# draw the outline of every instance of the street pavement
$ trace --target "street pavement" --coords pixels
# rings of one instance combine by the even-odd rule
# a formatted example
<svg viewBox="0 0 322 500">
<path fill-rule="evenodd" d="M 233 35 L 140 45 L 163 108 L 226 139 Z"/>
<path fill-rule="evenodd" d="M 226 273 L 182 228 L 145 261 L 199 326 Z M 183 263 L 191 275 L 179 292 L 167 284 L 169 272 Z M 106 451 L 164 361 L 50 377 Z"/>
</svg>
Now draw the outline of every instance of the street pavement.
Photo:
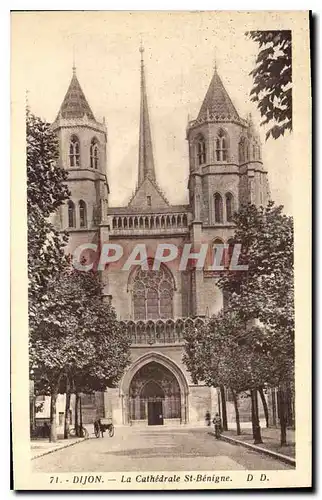
<svg viewBox="0 0 322 500">
<path fill-rule="evenodd" d="M 32 460 L 32 467 L 35 472 L 119 472 L 144 471 L 217 470 L 280 470 L 291 469 L 292 467 L 277 460 L 229 443 L 221 441 L 217 441 L 207 428 L 201 428 L 133 427 L 117 427 L 113 439 L 106 434 L 103 438 L 96 438 L 92 435 L 89 439 L 75 445 Z"/>
</svg>

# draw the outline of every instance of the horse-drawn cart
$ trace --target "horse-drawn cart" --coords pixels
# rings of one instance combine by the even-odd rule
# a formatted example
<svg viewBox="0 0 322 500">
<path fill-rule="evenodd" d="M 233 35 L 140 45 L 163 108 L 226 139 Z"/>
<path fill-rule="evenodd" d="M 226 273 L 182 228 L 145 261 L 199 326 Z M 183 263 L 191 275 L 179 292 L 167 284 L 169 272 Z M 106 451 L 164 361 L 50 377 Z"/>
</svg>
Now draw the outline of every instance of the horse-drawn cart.
<svg viewBox="0 0 322 500">
<path fill-rule="evenodd" d="M 114 426 L 111 418 L 100 418 L 94 421 L 94 432 L 96 437 L 104 437 L 104 432 L 108 431 L 109 437 L 113 437 L 114 435 Z"/>
</svg>

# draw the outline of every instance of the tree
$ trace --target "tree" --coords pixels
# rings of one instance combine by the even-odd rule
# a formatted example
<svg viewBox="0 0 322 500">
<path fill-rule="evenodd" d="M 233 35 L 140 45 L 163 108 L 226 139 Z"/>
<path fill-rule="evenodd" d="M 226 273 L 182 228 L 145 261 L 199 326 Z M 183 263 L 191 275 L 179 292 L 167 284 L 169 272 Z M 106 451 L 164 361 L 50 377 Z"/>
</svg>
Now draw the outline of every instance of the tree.
<svg viewBox="0 0 322 500">
<path fill-rule="evenodd" d="M 239 392 L 251 391 L 253 434 L 255 442 L 261 443 L 261 435 L 258 414 L 258 395 L 265 387 L 279 387 L 279 395 L 281 434 L 281 444 L 286 444 L 285 389 L 293 384 L 294 372 L 294 293 L 293 270 L 293 219 L 282 214 L 282 208 L 270 203 L 267 207 L 245 206 L 234 216 L 235 232 L 232 243 L 241 245 L 240 264 L 248 264 L 248 271 L 230 271 L 220 277 L 218 284 L 223 290 L 227 299 L 227 305 L 224 310 L 209 320 L 205 325 L 188 329 L 184 335 L 186 341 L 184 360 L 194 381 L 203 381 L 208 385 L 229 387 L 232 391 L 234 403 L 238 402 L 235 398 Z M 235 403 L 236 421 L 238 420 L 238 408 Z"/>
<path fill-rule="evenodd" d="M 28 271 L 29 325 L 31 332 L 43 304 L 46 300 L 46 290 L 48 282 L 68 264 L 64 251 L 64 247 L 67 241 L 67 234 L 59 232 L 55 227 L 52 220 L 60 206 L 67 200 L 70 194 L 66 182 L 68 175 L 67 171 L 59 167 L 57 163 L 58 157 L 58 141 L 49 124 L 34 115 L 27 108 L 26 121 L 27 155 L 27 209 L 28 231 Z"/>
<path fill-rule="evenodd" d="M 257 344 L 257 348 L 261 355 L 266 361 L 258 368 L 256 378 L 264 383 L 278 386 L 280 394 L 281 438 L 281 443 L 285 444 L 286 421 L 283 416 L 285 412 L 284 405 L 285 399 L 284 395 L 286 388 L 293 384 L 294 372 L 294 274 L 293 251 L 293 219 L 283 214 L 283 207 L 270 202 L 267 207 L 258 207 L 250 204 L 241 208 L 238 214 L 234 215 L 235 233 L 231 243 L 241 245 L 241 252 L 240 263 L 249 265 L 247 271 L 234 271 L 227 273 L 220 278 L 218 284 L 229 297 L 228 302 L 227 312 L 232 312 L 246 324 L 253 325 L 250 329 L 253 336 L 252 342 Z M 254 328 L 254 321 L 259 321 L 259 328 Z M 256 387 L 261 388 L 262 383 Z"/>
<path fill-rule="evenodd" d="M 246 36 L 258 43 L 260 49 L 256 61 L 256 66 L 250 73 L 253 77 L 254 84 L 251 93 L 251 100 L 256 103 L 263 119 L 260 125 L 275 124 L 266 132 L 266 140 L 271 136 L 276 139 L 285 133 L 286 130 L 292 131 L 292 38 L 290 29 L 280 31 L 255 31 L 247 32 Z"/>
<path fill-rule="evenodd" d="M 66 392 L 67 384 L 73 387 L 76 395 L 82 392 L 92 392 L 96 390 L 104 390 L 118 381 L 122 374 L 129 360 L 130 338 L 122 329 L 111 306 L 103 301 L 102 286 L 97 272 L 82 272 L 71 268 L 64 272 L 47 286 L 47 298 L 46 305 L 42 310 L 42 318 L 34 332 L 31 353 L 32 362 L 35 367 L 37 386 L 37 392 L 47 391 L 51 397 L 51 440 L 56 441 L 56 402 L 58 394 Z"/>
<path fill-rule="evenodd" d="M 223 427 L 227 431 L 227 420 L 225 404 L 225 394 L 224 387 L 230 387 L 236 397 L 235 402 L 235 408 L 237 428 L 240 432 L 237 398 L 237 394 L 242 390 L 248 387 L 248 380 L 243 378 L 244 374 L 242 367 L 241 359 L 238 359 L 239 353 L 237 349 L 236 339 L 240 331 L 241 325 L 240 321 L 233 315 L 228 316 L 222 311 L 217 315 L 212 317 L 206 324 L 195 327 L 191 327 L 184 332 L 185 344 L 185 349 L 183 360 L 191 374 L 192 378 L 195 383 L 201 381 L 210 386 L 219 387 L 221 392 Z"/>
<path fill-rule="evenodd" d="M 52 132 L 50 124 L 35 116 L 27 108 L 26 113 L 27 165 L 27 213 L 28 235 L 28 304 L 30 348 L 32 352 L 34 340 L 33 336 L 47 298 L 46 293 L 48 282 L 67 265 L 67 260 L 63 250 L 68 236 L 59 232 L 51 221 L 60 207 L 69 196 L 69 191 L 65 183 L 68 173 L 57 165 L 58 155 L 58 143 L 56 135 Z M 31 358 L 30 367 L 30 379 L 34 378 L 33 362 Z"/>
</svg>

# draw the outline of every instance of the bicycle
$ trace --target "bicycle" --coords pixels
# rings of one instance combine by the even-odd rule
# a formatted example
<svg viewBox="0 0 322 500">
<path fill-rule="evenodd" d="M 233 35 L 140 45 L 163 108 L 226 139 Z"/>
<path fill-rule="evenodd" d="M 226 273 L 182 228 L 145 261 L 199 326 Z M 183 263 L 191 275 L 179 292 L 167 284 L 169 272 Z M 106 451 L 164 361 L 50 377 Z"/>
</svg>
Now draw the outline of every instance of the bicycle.
<svg viewBox="0 0 322 500">
<path fill-rule="evenodd" d="M 87 429 L 85 427 L 81 426 L 79 428 L 79 437 L 84 437 L 82 438 L 88 439 L 89 437 L 89 433 Z M 77 437 L 76 433 L 76 429 L 75 427 L 69 430 L 69 437 Z"/>
</svg>

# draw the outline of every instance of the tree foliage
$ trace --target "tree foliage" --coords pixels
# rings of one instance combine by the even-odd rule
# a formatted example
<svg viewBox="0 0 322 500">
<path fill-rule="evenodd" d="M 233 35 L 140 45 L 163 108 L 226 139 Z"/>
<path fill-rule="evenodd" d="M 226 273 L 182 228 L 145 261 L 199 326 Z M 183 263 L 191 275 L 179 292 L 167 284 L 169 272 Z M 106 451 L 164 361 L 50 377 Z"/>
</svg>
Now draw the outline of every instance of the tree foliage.
<svg viewBox="0 0 322 500">
<path fill-rule="evenodd" d="M 261 387 L 268 384 L 275 386 L 278 382 L 278 365 L 275 361 L 273 352 L 265 347 L 266 334 L 263 329 L 251 325 L 247 326 L 236 314 L 221 311 L 201 327 L 188 328 L 185 332 L 185 351 L 183 359 L 195 383 L 202 381 L 207 385 L 217 387 L 222 385 L 231 388 L 237 393 Z"/>
<path fill-rule="evenodd" d="M 68 264 L 63 250 L 67 240 L 67 235 L 59 232 L 53 224 L 53 218 L 59 208 L 68 198 L 70 194 L 66 183 L 68 173 L 57 165 L 58 155 L 58 143 L 57 138 L 50 128 L 50 124 L 37 117 L 27 110 L 26 121 L 27 153 L 27 209 L 28 231 L 28 273 L 29 285 L 28 289 L 29 301 L 29 319 L 31 329 L 46 296 L 47 283 Z"/>
<path fill-rule="evenodd" d="M 51 398 L 51 440 L 56 440 L 56 401 L 58 393 L 65 393 L 67 384 L 73 387 L 74 392 L 84 392 L 103 391 L 117 382 L 121 376 L 129 360 L 130 339 L 118 322 L 113 307 L 104 301 L 99 272 L 81 272 L 72 268 L 65 253 L 65 246 L 69 235 L 60 231 L 53 221 L 61 205 L 68 199 L 70 194 L 66 183 L 68 173 L 57 165 L 58 153 L 58 145 L 56 137 L 49 124 L 32 114 L 27 110 L 27 157 L 28 241 L 29 313 L 29 347 L 30 369 L 36 394 L 49 394 Z"/>
<path fill-rule="evenodd" d="M 229 296 L 228 311 L 232 311 L 245 323 L 259 320 L 265 332 L 265 339 L 263 339 L 263 349 L 269 349 L 272 356 L 280 360 L 281 368 L 281 376 L 286 377 L 288 373 L 292 379 L 294 355 L 294 289 L 293 218 L 283 214 L 283 207 L 270 202 L 267 207 L 258 207 L 250 204 L 241 208 L 238 214 L 235 214 L 235 233 L 232 239 L 233 244 L 240 243 L 242 248 L 240 262 L 248 265 L 248 271 L 229 272 L 222 276 L 218 284 Z"/>
<path fill-rule="evenodd" d="M 251 100 L 256 103 L 263 119 L 261 125 L 272 124 L 266 134 L 266 140 L 271 136 L 276 139 L 285 133 L 286 130 L 292 131 L 292 38 L 290 29 L 280 31 L 255 31 L 247 32 L 246 36 L 258 43 L 260 48 L 256 61 L 256 66 L 251 72 L 254 83 L 251 93 Z"/>
<path fill-rule="evenodd" d="M 122 328 L 117 320 L 114 309 L 104 301 L 98 272 L 82 272 L 72 268 L 63 272 L 48 284 L 46 301 L 31 338 L 30 359 L 35 381 L 35 389 L 38 394 L 50 394 L 53 407 L 52 413 L 55 413 L 55 403 L 58 393 L 66 393 L 67 383 L 73 388 L 72 392 L 78 393 L 82 392 L 89 393 L 96 391 L 105 391 L 107 387 L 115 385 L 122 375 L 129 361 L 130 338 Z M 51 425 L 51 440 L 55 440 L 55 415 L 52 414 Z"/>
<path fill-rule="evenodd" d="M 231 388 L 235 395 L 248 390 L 253 394 L 265 387 L 278 387 L 282 394 L 293 386 L 294 376 L 294 287 L 293 242 L 293 219 L 283 214 L 283 207 L 274 205 L 273 201 L 266 207 L 257 207 L 251 204 L 242 207 L 238 213 L 234 215 L 235 233 L 230 243 L 242 245 L 239 263 L 249 266 L 247 271 L 228 271 L 219 278 L 218 285 L 225 293 L 227 304 L 224 309 L 201 326 L 192 327 L 184 332 L 185 346 L 184 361 L 195 383 L 199 381 L 213 387 L 224 386 Z M 281 420 L 281 443 L 285 445 L 285 422 Z M 280 416 L 285 411 L 280 408 Z"/>
<path fill-rule="evenodd" d="M 103 301 L 102 291 L 98 273 L 78 271 L 70 268 L 50 283 L 47 293 L 48 297 L 42 318 L 34 332 L 31 353 L 31 359 L 36 381 L 36 389 L 38 393 L 49 392 L 54 384 L 60 392 L 65 392 L 66 375 L 71 380 L 78 392 L 88 392 L 104 390 L 118 381 L 128 363 L 130 339 L 122 329 L 116 317 L 115 312 L 111 305 Z"/>
</svg>

